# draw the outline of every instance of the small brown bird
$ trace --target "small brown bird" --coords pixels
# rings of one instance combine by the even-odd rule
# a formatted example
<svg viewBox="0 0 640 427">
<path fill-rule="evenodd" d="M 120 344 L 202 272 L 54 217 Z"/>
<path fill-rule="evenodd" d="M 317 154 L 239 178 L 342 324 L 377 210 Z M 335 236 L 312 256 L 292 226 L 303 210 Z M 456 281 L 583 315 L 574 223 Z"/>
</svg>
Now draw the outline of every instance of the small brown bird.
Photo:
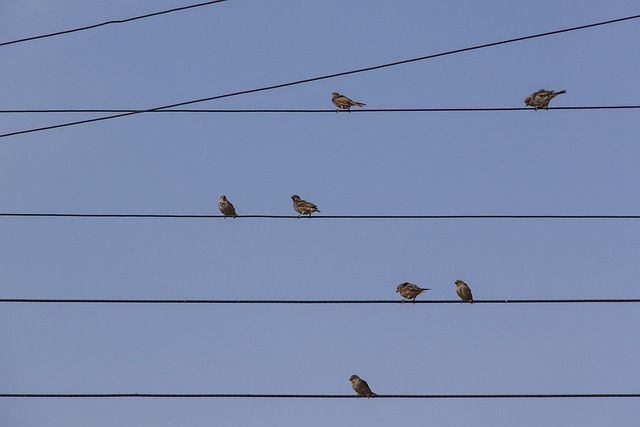
<svg viewBox="0 0 640 427">
<path fill-rule="evenodd" d="M 407 282 L 403 282 L 397 286 L 396 292 L 401 294 L 400 295 L 404 298 L 408 300 L 412 299 L 414 303 L 419 294 L 426 290 L 430 290 L 430 288 L 422 288 L 414 284 Z"/>
<path fill-rule="evenodd" d="M 464 302 L 462 301 L 473 303 L 473 298 L 472 293 L 469 287 L 464 281 L 460 280 L 456 280 L 455 282 L 457 295 L 461 298 L 461 302 Z"/>
<path fill-rule="evenodd" d="M 233 218 L 237 217 L 237 215 L 234 207 L 231 202 L 230 203 L 224 194 L 220 198 L 218 205 L 220 211 L 224 216 L 225 219 L 228 216 L 235 217 Z"/>
<path fill-rule="evenodd" d="M 377 396 L 377 394 L 373 393 L 366 381 L 362 379 L 357 375 L 353 374 L 348 380 L 352 382 L 352 387 L 356 392 L 359 396 L 363 396 L 370 397 Z"/>
<path fill-rule="evenodd" d="M 540 89 L 540 90 L 526 97 L 524 101 L 526 106 L 532 106 L 536 110 L 539 108 L 543 108 L 548 109 L 548 103 L 556 96 L 567 92 L 563 90 L 557 92 L 550 90 Z"/>
<path fill-rule="evenodd" d="M 354 101 L 347 97 L 336 92 L 332 92 L 332 101 L 337 108 L 339 109 L 335 111 L 344 110 L 350 111 L 351 106 L 355 106 L 362 107 L 366 106 L 366 104 L 359 102 Z"/>
<path fill-rule="evenodd" d="M 293 202 L 293 206 L 295 210 L 299 213 L 298 218 L 299 218 L 303 215 L 309 215 L 309 218 L 313 212 L 320 212 L 315 204 L 306 201 L 301 199 L 298 195 L 291 196 Z"/>
</svg>

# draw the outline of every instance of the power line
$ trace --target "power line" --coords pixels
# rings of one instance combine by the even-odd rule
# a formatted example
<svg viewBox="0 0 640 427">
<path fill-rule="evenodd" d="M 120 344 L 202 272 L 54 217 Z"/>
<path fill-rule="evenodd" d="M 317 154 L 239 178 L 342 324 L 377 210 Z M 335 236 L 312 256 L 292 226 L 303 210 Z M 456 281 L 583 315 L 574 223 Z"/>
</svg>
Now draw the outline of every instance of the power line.
<svg viewBox="0 0 640 427">
<path fill-rule="evenodd" d="M 183 393 L 179 394 L 159 393 L 69 393 L 1 393 L 0 398 L 258 398 L 281 399 L 360 399 L 358 395 L 328 395 L 306 394 L 207 394 L 195 394 Z M 636 393 L 591 393 L 587 394 L 577 393 L 563 393 L 561 394 L 445 394 L 405 395 L 378 395 L 370 399 L 530 399 L 583 398 L 639 398 L 640 394 Z"/>
<path fill-rule="evenodd" d="M 147 111 L 150 113 L 335 113 L 337 109 L 172 109 L 168 110 L 161 110 Z M 356 113 L 412 112 L 482 112 L 505 111 L 536 111 L 532 108 L 528 107 L 482 107 L 478 108 L 403 108 L 381 109 L 362 109 L 350 111 Z M 0 114 L 13 113 L 128 113 L 139 113 L 146 112 L 145 110 L 129 109 L 21 109 L 19 110 L 0 110 Z M 581 106 L 549 107 L 548 110 L 610 110 L 633 109 L 640 109 L 640 105 L 621 105 L 617 106 Z M 339 111 L 342 113 L 347 113 L 347 111 Z"/>
<path fill-rule="evenodd" d="M 296 81 L 235 92 L 171 104 L 153 108 L 82 120 L 1 134 L 1 138 L 42 131 L 108 120 L 144 113 L 152 112 L 208 101 L 271 90 L 343 76 L 386 68 L 419 61 L 425 60 L 506 44 L 579 30 L 616 23 L 639 18 L 640 14 L 626 17 L 558 30 L 526 36 L 495 42 L 434 54 L 353 70 L 315 77 Z"/>
<path fill-rule="evenodd" d="M 161 15 L 214 4 L 226 1 L 227 0 L 215 0 L 207 2 L 186 6 L 171 9 L 147 14 L 133 17 L 121 20 L 113 20 L 87 26 L 78 28 L 72 29 L 41 35 L 0 43 L 0 47 L 8 45 L 14 44 L 66 34 L 83 31 L 108 25 L 114 24 L 125 23 Z"/>
<path fill-rule="evenodd" d="M 60 299 L 24 298 L 1 298 L 0 303 L 67 303 L 130 304 L 255 304 L 323 305 L 338 304 L 342 305 L 353 304 L 437 304 L 461 304 L 461 300 L 419 300 L 414 302 L 401 300 L 223 300 L 201 299 Z M 474 304 L 536 304 L 559 303 L 640 303 L 640 299 L 540 299 L 518 300 L 474 300 Z"/>
<path fill-rule="evenodd" d="M 305 216 L 299 219 L 297 215 L 265 215 L 258 214 L 254 215 L 239 215 L 235 218 L 230 218 L 229 221 L 234 221 L 239 218 L 276 219 L 294 219 L 298 220 L 321 219 L 599 219 L 640 219 L 640 215 L 321 215 L 309 217 Z M 175 219 L 205 219 L 224 218 L 224 215 L 184 214 L 119 214 L 97 213 L 92 214 L 88 213 L 19 213 L 15 212 L 11 213 L 0 213 L 0 217 L 59 217 L 82 218 L 149 218 L 166 219 L 170 218 Z"/>
</svg>

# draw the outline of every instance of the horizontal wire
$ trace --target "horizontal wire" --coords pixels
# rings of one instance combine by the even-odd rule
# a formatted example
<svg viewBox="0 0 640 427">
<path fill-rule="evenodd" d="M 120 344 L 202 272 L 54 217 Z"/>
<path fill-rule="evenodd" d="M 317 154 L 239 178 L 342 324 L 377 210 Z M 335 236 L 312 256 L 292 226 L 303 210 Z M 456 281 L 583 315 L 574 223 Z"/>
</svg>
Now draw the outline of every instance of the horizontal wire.
<svg viewBox="0 0 640 427">
<path fill-rule="evenodd" d="M 14 109 L 12 110 L 0 110 L 0 114 L 13 113 L 130 113 L 140 113 L 144 112 L 155 113 L 335 113 L 337 109 L 174 109 L 149 111 L 137 109 Z M 362 109 L 349 111 L 341 110 L 340 113 L 372 113 L 395 112 L 480 112 L 503 111 L 537 111 L 530 107 L 481 107 L 479 108 L 402 108 L 380 109 Z M 579 106 L 549 107 L 548 110 L 609 110 L 632 109 L 640 109 L 640 105 L 618 105 L 614 106 Z"/>
<path fill-rule="evenodd" d="M 226 1 L 228 0 L 215 0 L 202 3 L 185 6 L 138 16 L 120 20 L 112 20 L 100 23 L 78 28 L 61 31 L 42 35 L 34 36 L 6 42 L 0 42 L 0 47 L 34 40 L 48 38 L 60 35 L 83 31 L 108 25 L 131 22 L 133 21 L 175 12 L 214 4 Z"/>
<path fill-rule="evenodd" d="M 300 218 L 296 215 L 239 215 L 235 218 L 230 218 L 229 222 L 239 218 L 283 219 L 287 219 L 396 219 L 640 219 L 640 215 L 321 215 L 310 217 L 305 216 Z M 94 214 L 85 213 L 12 213 L 7 212 L 0 213 L 0 217 L 60 217 L 83 218 L 163 218 L 186 219 L 201 219 L 224 218 L 224 215 L 184 214 Z"/>
<path fill-rule="evenodd" d="M 461 304 L 461 300 L 419 300 L 414 302 L 403 300 L 224 300 L 202 299 L 63 299 L 57 298 L 53 299 L 41 298 L 0 298 L 0 303 L 89 303 L 112 304 L 281 304 L 304 305 L 350 304 L 400 304 L 404 303 L 413 304 Z M 568 303 L 640 303 L 640 299 L 539 299 L 517 300 L 474 300 L 474 304 L 521 304 Z"/>
<path fill-rule="evenodd" d="M 75 393 L 71 394 L 55 393 L 1 393 L 0 398 L 268 398 L 291 399 L 357 399 L 361 396 L 353 395 L 328 395 L 306 394 L 196 394 L 183 393 L 179 394 L 157 393 Z M 587 394 L 577 393 L 563 393 L 561 394 L 437 394 L 415 395 L 378 395 L 371 398 L 374 399 L 481 399 L 502 399 L 579 398 L 640 398 L 640 393 L 591 393 Z"/>
<path fill-rule="evenodd" d="M 384 64 L 337 73 L 309 78 L 291 82 L 257 88 L 176 103 L 153 108 L 77 121 L 64 123 L 1 134 L 1 138 L 54 129 L 120 118 L 138 114 L 151 112 L 198 103 L 247 94 L 261 92 L 333 78 L 381 69 L 460 53 L 511 43 L 548 36 L 621 22 L 634 19 L 640 18 L 640 14 L 621 18 L 558 30 L 489 43 L 453 50 Z"/>
</svg>

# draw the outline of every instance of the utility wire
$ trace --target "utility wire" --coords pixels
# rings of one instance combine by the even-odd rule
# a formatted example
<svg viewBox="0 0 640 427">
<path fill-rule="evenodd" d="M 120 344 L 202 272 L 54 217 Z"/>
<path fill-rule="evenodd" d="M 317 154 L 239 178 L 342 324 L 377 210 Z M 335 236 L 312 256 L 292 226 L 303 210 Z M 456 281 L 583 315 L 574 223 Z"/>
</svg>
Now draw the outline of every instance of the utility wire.
<svg viewBox="0 0 640 427">
<path fill-rule="evenodd" d="M 256 398 L 299 399 L 359 399 L 358 395 L 328 395 L 306 394 L 194 394 L 183 393 L 179 394 L 159 393 L 76 393 L 71 394 L 61 393 L 1 393 L 0 398 Z M 640 393 L 591 393 L 587 394 L 577 393 L 564 393 L 560 394 L 445 394 L 405 395 L 378 395 L 370 399 L 500 399 L 536 399 L 543 398 L 547 399 L 556 398 L 636 398 L 640 397 Z"/>
<path fill-rule="evenodd" d="M 0 47 L 34 40 L 47 38 L 70 33 L 78 32 L 113 24 L 126 23 L 147 18 L 180 11 L 214 4 L 223 2 L 227 0 L 214 0 L 202 3 L 190 5 L 157 12 L 147 14 L 120 20 L 113 20 L 87 26 L 78 28 L 72 29 L 41 35 L 0 43 Z"/>
<path fill-rule="evenodd" d="M 621 22 L 634 19 L 640 18 L 640 14 L 626 17 L 558 30 L 489 43 L 409 59 L 349 71 L 309 78 L 296 81 L 235 92 L 171 104 L 153 108 L 142 110 L 65 123 L 0 134 L 1 138 L 83 124 L 114 119 L 143 113 L 152 112 L 208 101 L 271 90 L 348 75 L 376 70 L 424 60 L 432 59 L 464 52 L 532 39 L 574 31 Z"/>
<path fill-rule="evenodd" d="M 222 300 L 200 299 L 49 299 L 27 298 L 1 298 L 0 303 L 89 303 L 112 304 L 280 304 L 301 305 L 360 304 L 401 304 L 405 303 L 410 304 L 461 304 L 461 300 L 420 300 L 413 302 L 401 300 Z M 513 300 L 497 300 L 474 300 L 474 304 L 534 304 L 557 303 L 640 303 L 640 299 L 547 299 Z"/>
<path fill-rule="evenodd" d="M 234 221 L 238 218 L 283 219 L 310 220 L 308 219 L 640 219 L 640 215 L 321 215 L 310 217 L 305 216 L 299 219 L 297 215 L 238 215 L 237 218 L 229 218 L 229 221 Z M 0 213 L 0 217 L 60 217 L 83 218 L 144 218 L 203 219 L 224 218 L 224 215 L 176 214 L 114 214 L 100 213 L 96 214 L 70 213 L 12 213 L 7 212 Z"/>
<path fill-rule="evenodd" d="M 349 111 L 342 110 L 340 113 L 352 112 L 357 113 L 411 112 L 482 112 L 505 111 L 536 111 L 530 107 L 481 107 L 479 108 L 402 108 L 380 109 L 365 109 Z M 172 109 L 168 110 L 161 110 L 147 111 L 150 113 L 336 113 L 336 109 Z M 145 112 L 145 110 L 129 109 L 23 109 L 19 110 L 0 110 L 0 114 L 13 113 L 138 113 Z M 640 109 L 640 105 L 621 105 L 617 106 L 581 106 L 549 107 L 548 110 L 610 110 L 633 109 Z"/>
</svg>

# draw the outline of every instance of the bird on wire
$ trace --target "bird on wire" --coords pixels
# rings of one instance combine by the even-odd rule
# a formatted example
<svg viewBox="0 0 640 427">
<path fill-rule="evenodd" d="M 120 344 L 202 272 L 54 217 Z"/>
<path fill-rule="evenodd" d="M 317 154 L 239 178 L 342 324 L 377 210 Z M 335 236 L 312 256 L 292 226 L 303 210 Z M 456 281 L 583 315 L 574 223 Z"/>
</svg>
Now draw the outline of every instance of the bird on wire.
<svg viewBox="0 0 640 427">
<path fill-rule="evenodd" d="M 337 107 L 336 114 L 340 110 L 346 110 L 350 112 L 350 108 L 353 106 L 363 107 L 367 105 L 366 104 L 352 100 L 346 96 L 340 94 L 336 92 L 332 92 L 332 100 L 333 104 Z"/>
<path fill-rule="evenodd" d="M 461 302 L 466 302 L 473 303 L 473 298 L 471 290 L 467 284 L 463 281 L 461 280 L 457 280 L 455 281 L 456 291 L 457 295 L 461 298 Z"/>
<path fill-rule="evenodd" d="M 224 216 L 225 219 L 228 216 L 232 216 L 230 217 L 236 218 L 237 216 L 235 209 L 232 203 L 228 201 L 227 197 L 224 195 L 222 195 L 219 200 L 218 205 L 220 211 Z"/>
<path fill-rule="evenodd" d="M 534 107 L 535 110 L 542 108 L 548 109 L 548 104 L 555 96 L 566 93 L 566 90 L 557 91 L 541 89 L 536 92 L 526 97 L 524 101 L 526 106 Z"/>
<path fill-rule="evenodd" d="M 373 393 L 366 381 L 362 379 L 357 375 L 353 374 L 348 380 L 352 382 L 352 387 L 356 392 L 360 396 L 373 397 L 378 395 Z"/>
<path fill-rule="evenodd" d="M 293 202 L 293 206 L 295 210 L 299 213 L 298 218 L 301 218 L 302 215 L 309 215 L 310 218 L 313 212 L 320 212 L 315 204 L 309 202 L 302 199 L 297 195 L 291 196 Z"/>
<path fill-rule="evenodd" d="M 422 288 L 414 284 L 407 282 L 403 282 L 398 285 L 396 291 L 398 293 L 404 298 L 408 300 L 413 300 L 414 304 L 417 297 L 421 293 L 426 290 L 430 290 L 430 288 Z"/>
</svg>

